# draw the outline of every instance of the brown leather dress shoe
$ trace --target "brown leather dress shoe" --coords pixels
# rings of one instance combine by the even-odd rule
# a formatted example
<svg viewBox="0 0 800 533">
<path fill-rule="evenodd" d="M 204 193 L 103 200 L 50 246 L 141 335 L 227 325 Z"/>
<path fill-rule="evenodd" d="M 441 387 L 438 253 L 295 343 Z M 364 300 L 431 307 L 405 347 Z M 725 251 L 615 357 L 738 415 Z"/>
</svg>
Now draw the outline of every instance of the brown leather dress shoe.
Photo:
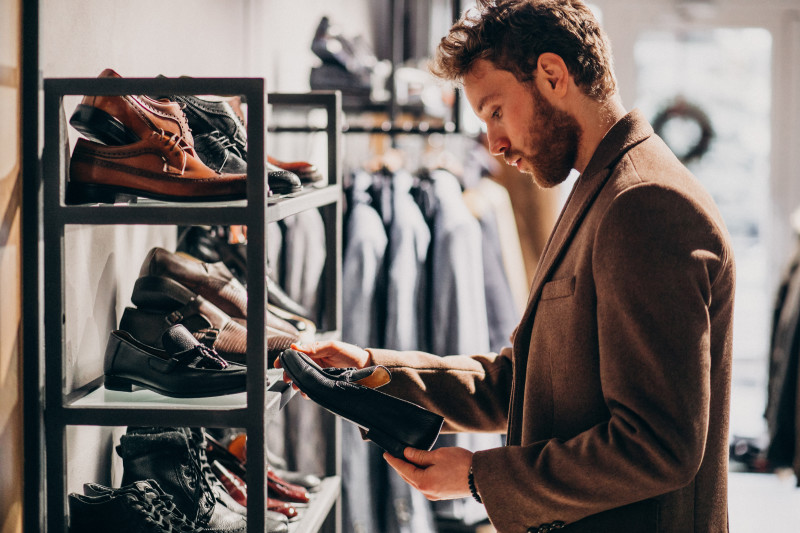
<svg viewBox="0 0 800 533">
<path fill-rule="evenodd" d="M 154 131 L 163 131 L 181 136 L 190 146 L 194 145 L 191 131 L 186 117 L 179 103 L 164 99 L 155 99 L 142 95 L 104 95 L 98 96 L 88 95 L 83 98 L 70 119 L 70 124 L 89 139 L 103 144 L 115 146 L 134 143 L 149 136 Z M 113 69 L 105 69 L 97 78 L 122 78 Z"/>
<path fill-rule="evenodd" d="M 212 201 L 246 199 L 246 174 L 219 174 L 204 165 L 182 137 L 162 132 L 152 132 L 145 138 L 137 142 L 123 146 L 107 146 L 84 139 L 78 139 L 71 158 L 66 198 L 66 204 L 125 201 L 136 196 L 140 196 L 168 201 Z"/>
<path fill-rule="evenodd" d="M 204 297 L 232 317 L 239 318 L 247 318 L 247 291 L 222 262 L 207 263 L 183 253 L 173 253 L 161 247 L 154 247 L 148 253 L 143 262 L 139 273 L 139 277 L 152 276 L 161 276 L 173 279 L 192 291 Z M 163 294 L 163 298 L 168 298 L 170 294 Z"/>
</svg>

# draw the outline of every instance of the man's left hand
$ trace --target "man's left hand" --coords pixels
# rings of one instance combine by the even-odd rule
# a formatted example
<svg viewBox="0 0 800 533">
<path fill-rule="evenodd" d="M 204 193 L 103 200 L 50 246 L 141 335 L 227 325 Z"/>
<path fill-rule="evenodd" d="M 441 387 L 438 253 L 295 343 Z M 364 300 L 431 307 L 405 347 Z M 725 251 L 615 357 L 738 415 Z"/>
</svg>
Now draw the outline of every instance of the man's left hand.
<svg viewBox="0 0 800 533">
<path fill-rule="evenodd" d="M 468 481 L 468 474 L 472 461 L 473 453 L 466 449 L 457 447 L 440 448 L 428 451 L 408 447 L 404 449 L 405 461 L 394 457 L 387 453 L 383 455 L 385 459 L 407 483 L 418 490 L 428 499 L 432 501 L 453 499 L 471 496 Z"/>
</svg>

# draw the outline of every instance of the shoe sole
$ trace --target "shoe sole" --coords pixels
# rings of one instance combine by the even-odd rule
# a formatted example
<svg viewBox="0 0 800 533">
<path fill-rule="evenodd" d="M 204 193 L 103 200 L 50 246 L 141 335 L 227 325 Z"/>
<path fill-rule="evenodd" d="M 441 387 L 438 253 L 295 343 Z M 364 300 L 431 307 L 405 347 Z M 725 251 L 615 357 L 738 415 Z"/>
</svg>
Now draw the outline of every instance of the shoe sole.
<svg viewBox="0 0 800 533">
<path fill-rule="evenodd" d="M 147 389 L 162 395 L 175 398 L 190 398 L 213 397 L 245 392 L 246 387 L 232 387 L 215 391 L 187 392 L 185 393 L 166 390 L 142 382 L 131 378 L 127 378 L 119 376 L 105 375 L 104 380 L 104 385 L 106 389 L 120 392 L 133 392 L 134 390 Z"/>
</svg>

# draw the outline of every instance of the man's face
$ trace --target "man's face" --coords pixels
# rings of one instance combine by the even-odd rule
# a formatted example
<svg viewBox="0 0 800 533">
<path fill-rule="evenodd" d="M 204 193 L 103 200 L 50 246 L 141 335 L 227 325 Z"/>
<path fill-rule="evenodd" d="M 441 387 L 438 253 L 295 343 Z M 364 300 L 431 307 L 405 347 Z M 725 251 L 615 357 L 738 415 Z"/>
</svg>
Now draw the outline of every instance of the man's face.
<svg viewBox="0 0 800 533">
<path fill-rule="evenodd" d="M 534 84 L 525 84 L 518 81 L 512 73 L 495 68 L 490 61 L 478 60 L 463 81 L 465 95 L 476 114 L 486 124 L 490 151 L 494 154 L 503 156 L 506 162 L 524 172 L 532 175 L 535 182 L 542 187 L 553 187 L 566 179 L 575 164 L 581 131 L 579 124 L 571 115 L 548 102 Z"/>
</svg>

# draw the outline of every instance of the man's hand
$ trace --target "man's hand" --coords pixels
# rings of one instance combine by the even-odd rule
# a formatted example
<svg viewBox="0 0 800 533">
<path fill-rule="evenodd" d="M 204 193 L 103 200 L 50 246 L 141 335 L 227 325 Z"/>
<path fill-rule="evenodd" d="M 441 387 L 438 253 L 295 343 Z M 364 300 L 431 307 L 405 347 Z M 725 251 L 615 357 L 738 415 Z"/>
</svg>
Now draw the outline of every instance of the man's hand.
<svg viewBox="0 0 800 533">
<path fill-rule="evenodd" d="M 323 368 L 331 367 L 346 368 L 351 367 L 360 368 L 364 368 L 372 364 L 371 355 L 365 350 L 355 345 L 337 341 L 319 341 L 303 345 L 292 344 L 290 348 L 307 355 Z M 277 357 L 274 363 L 275 368 L 281 368 L 280 359 Z M 284 371 L 283 380 L 288 383 L 292 383 L 289 377 Z M 293 383 L 292 385 L 295 390 L 299 390 Z"/>
<path fill-rule="evenodd" d="M 432 501 L 453 499 L 471 496 L 468 481 L 468 473 L 471 466 L 473 453 L 466 449 L 457 447 L 440 448 L 430 451 L 426 451 L 408 447 L 404 451 L 406 461 L 394 457 L 387 453 L 383 455 L 385 459 L 407 483 L 421 492 L 428 499 Z"/>
</svg>

